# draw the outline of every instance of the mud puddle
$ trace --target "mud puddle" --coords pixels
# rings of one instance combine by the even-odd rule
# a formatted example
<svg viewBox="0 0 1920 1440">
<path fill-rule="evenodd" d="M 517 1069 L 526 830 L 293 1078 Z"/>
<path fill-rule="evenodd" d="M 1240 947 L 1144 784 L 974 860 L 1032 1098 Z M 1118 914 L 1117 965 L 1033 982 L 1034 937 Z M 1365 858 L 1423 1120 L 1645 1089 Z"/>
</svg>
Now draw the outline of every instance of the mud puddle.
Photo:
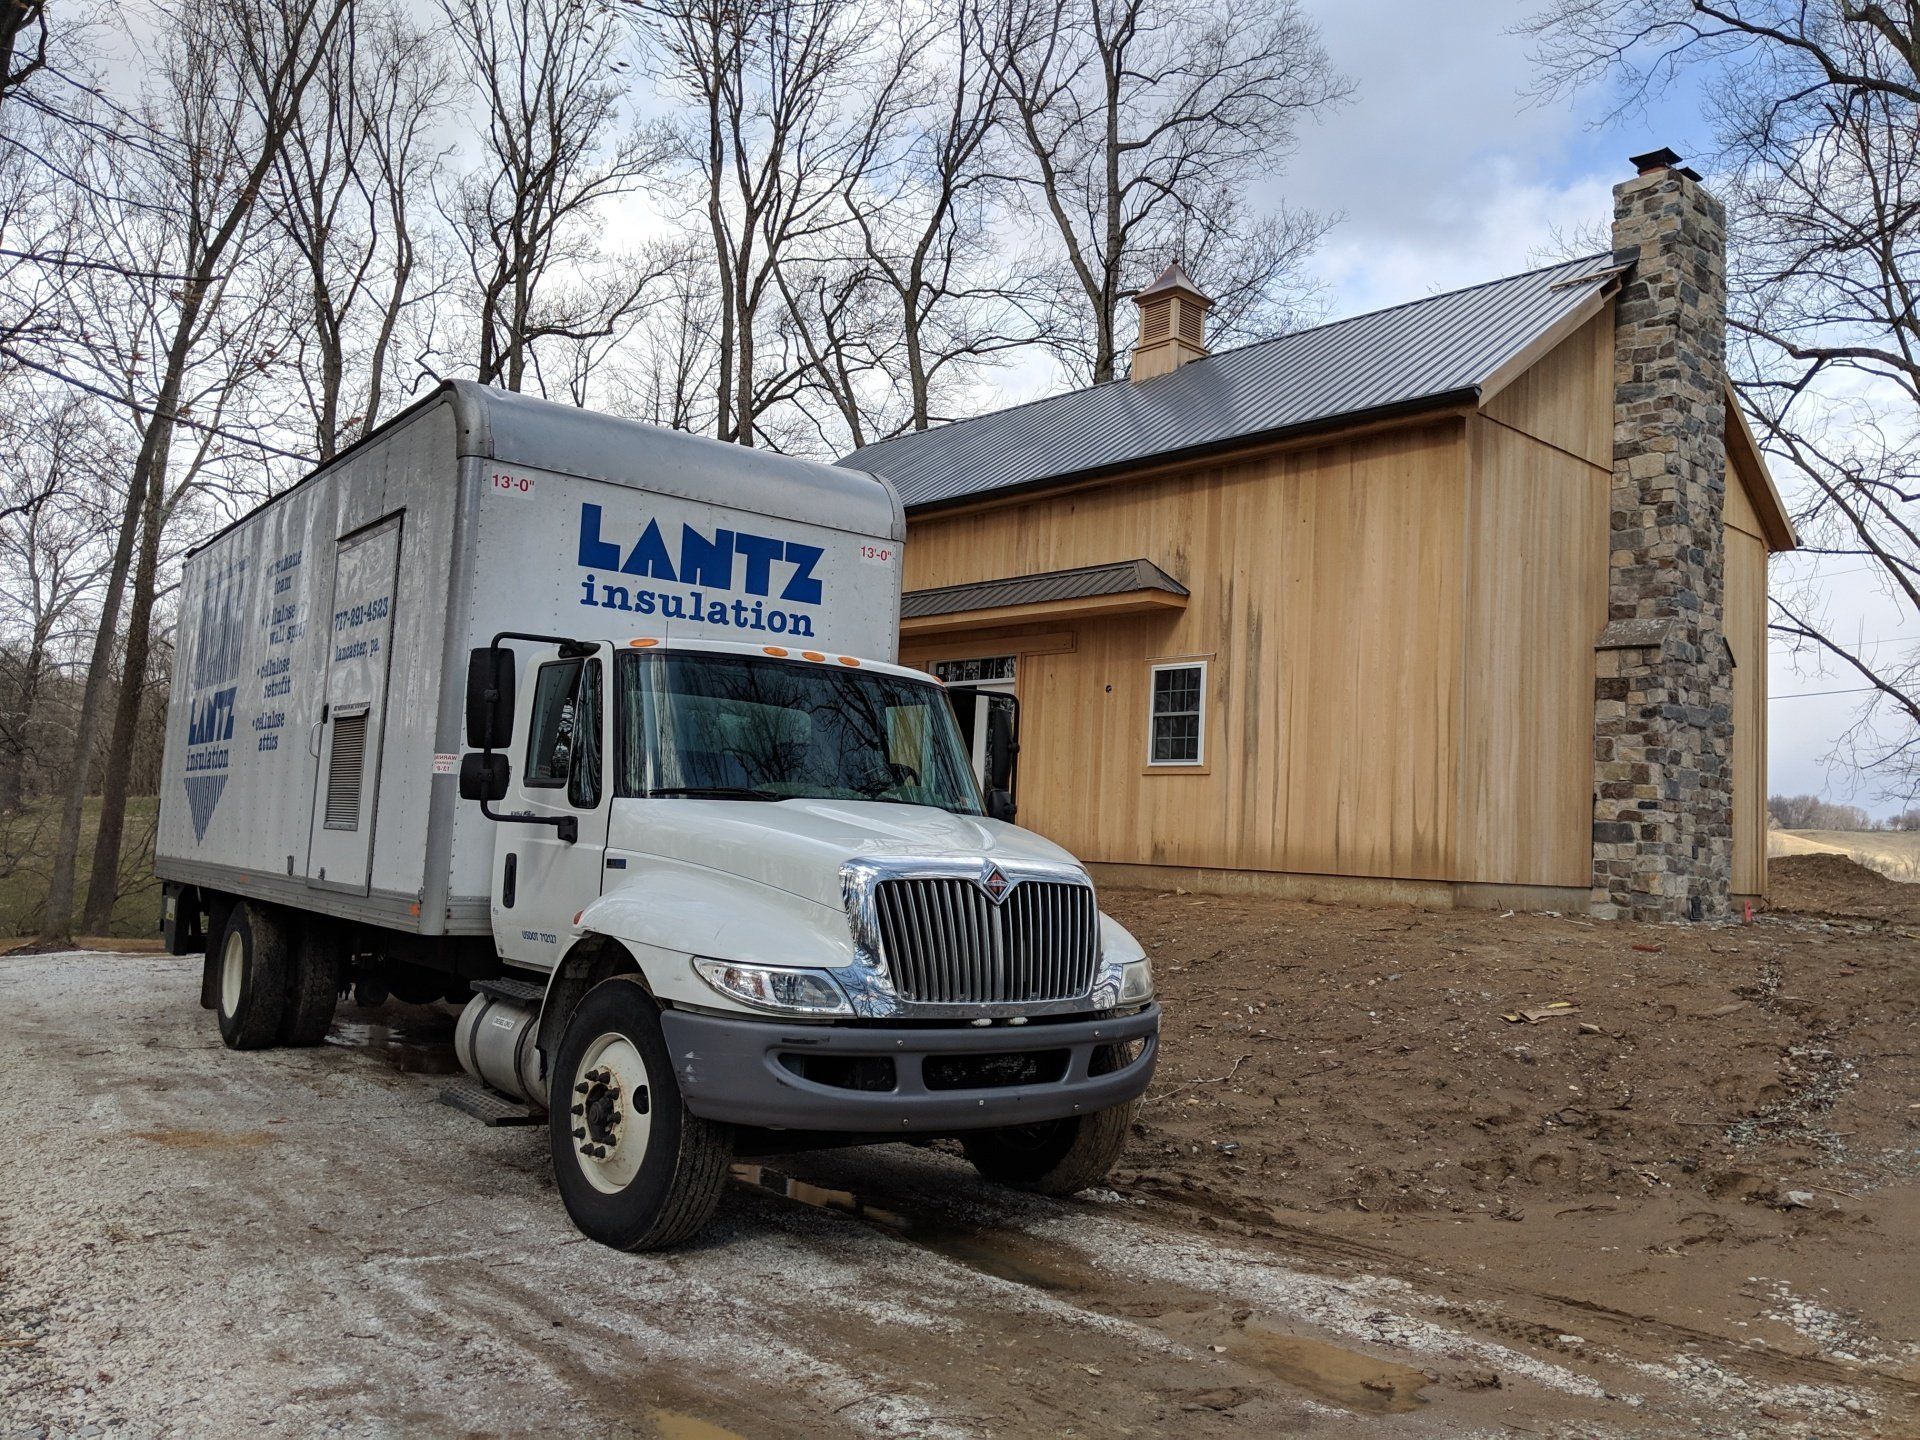
<svg viewBox="0 0 1920 1440">
<path fill-rule="evenodd" d="M 1190 1348 L 1198 1360 L 1217 1353 L 1255 1378 L 1277 1381 L 1322 1401 L 1364 1414 L 1406 1413 L 1427 1403 L 1421 1392 L 1432 1380 L 1424 1371 L 1308 1336 L 1283 1333 L 1279 1316 L 1254 1324 L 1254 1310 L 1173 1285 L 1156 1284 L 1152 1301 L 1142 1301 L 1126 1283 L 1058 1251 L 1047 1251 L 1020 1231 L 954 1223 L 872 1202 L 855 1192 L 801 1180 L 767 1165 L 743 1163 L 731 1167 L 735 1182 L 751 1191 L 854 1218 L 899 1239 L 985 1274 L 1066 1299 L 1089 1312 L 1135 1320 Z"/>
<path fill-rule="evenodd" d="M 263 1131 L 221 1131 L 197 1129 L 163 1128 L 131 1132 L 129 1138 L 178 1149 L 197 1150 L 213 1150 L 248 1148 L 268 1144 L 274 1137 Z"/>
<path fill-rule="evenodd" d="M 1017 1234 L 995 1232 L 982 1227 L 958 1226 L 874 1204 L 853 1192 L 800 1180 L 774 1168 L 758 1164 L 742 1163 L 732 1166 L 732 1179 L 749 1189 L 861 1220 L 907 1241 L 1000 1279 L 1053 1293 L 1075 1294 L 1087 1289 L 1089 1275 L 1078 1268 L 1033 1251 Z"/>
<path fill-rule="evenodd" d="M 647 1416 L 657 1440 L 746 1440 L 739 1433 L 685 1413 L 653 1408 Z"/>
<path fill-rule="evenodd" d="M 1366 1413 L 1406 1413 L 1425 1403 L 1419 1393 L 1430 1382 L 1424 1371 L 1383 1360 L 1306 1337 L 1286 1335 L 1249 1325 L 1225 1345 L 1228 1356 L 1265 1371 L 1320 1399 Z"/>
<path fill-rule="evenodd" d="M 397 1010 L 345 1008 L 325 1039 L 326 1045 L 366 1053 L 390 1069 L 405 1074 L 440 1075 L 459 1073 L 460 1067 L 453 1046 L 455 1016 L 429 1007 L 408 1007 Z"/>
</svg>

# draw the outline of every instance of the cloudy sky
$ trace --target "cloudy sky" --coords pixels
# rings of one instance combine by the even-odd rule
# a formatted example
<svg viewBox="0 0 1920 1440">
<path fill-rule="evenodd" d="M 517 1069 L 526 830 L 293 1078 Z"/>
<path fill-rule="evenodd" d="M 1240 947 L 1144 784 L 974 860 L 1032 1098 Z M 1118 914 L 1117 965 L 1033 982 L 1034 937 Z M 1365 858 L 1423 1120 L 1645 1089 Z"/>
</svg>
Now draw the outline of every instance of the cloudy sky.
<svg viewBox="0 0 1920 1440">
<path fill-rule="evenodd" d="M 1291 202 L 1345 215 L 1318 258 L 1333 316 L 1358 312 L 1531 267 L 1555 247 L 1555 235 L 1607 222 L 1611 188 L 1632 171 L 1625 157 L 1667 144 L 1693 158 L 1707 154 L 1712 136 L 1689 89 L 1664 97 L 1654 110 L 1609 123 L 1605 94 L 1543 107 L 1525 97 L 1533 72 L 1526 38 L 1506 33 L 1532 7 L 1503 0 L 1304 0 L 1318 20 L 1335 63 L 1359 84 L 1355 100 L 1303 136 L 1299 152 L 1275 188 Z M 1886 811 L 1872 784 L 1826 762 L 1861 696 L 1823 693 L 1852 687 L 1856 680 L 1793 661 L 1779 645 L 1771 655 L 1770 788 L 1777 793 L 1812 792 Z M 1831 561 L 1831 616 L 1872 644 L 1901 643 L 1900 612 L 1875 592 L 1870 575 Z M 1775 562 L 1775 587 L 1811 570 L 1791 557 Z"/>
</svg>

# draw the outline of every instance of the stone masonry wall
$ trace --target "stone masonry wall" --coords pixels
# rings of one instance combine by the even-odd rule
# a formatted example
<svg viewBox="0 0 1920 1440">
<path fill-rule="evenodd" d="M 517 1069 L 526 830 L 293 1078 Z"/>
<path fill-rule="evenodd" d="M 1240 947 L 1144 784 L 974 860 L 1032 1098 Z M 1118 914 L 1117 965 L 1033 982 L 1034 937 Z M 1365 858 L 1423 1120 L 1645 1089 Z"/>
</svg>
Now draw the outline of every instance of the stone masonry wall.
<svg viewBox="0 0 1920 1440">
<path fill-rule="evenodd" d="M 1649 920 L 1713 919 L 1727 913 L 1732 849 L 1732 657 L 1724 636 L 1725 229 L 1723 208 L 1691 175 L 1669 164 L 1658 164 L 1615 190 L 1614 259 L 1630 266 L 1616 302 L 1615 435 L 1610 521 L 1609 621 L 1597 648 L 1592 912 L 1600 916 Z"/>
</svg>

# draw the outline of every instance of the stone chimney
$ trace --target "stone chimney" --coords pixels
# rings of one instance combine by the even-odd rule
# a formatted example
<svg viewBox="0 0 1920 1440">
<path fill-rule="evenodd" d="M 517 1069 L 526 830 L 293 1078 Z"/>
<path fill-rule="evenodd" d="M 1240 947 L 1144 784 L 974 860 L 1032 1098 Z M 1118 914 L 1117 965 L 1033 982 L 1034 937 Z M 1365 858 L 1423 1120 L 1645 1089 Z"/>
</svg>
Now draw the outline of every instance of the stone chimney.
<svg viewBox="0 0 1920 1440">
<path fill-rule="evenodd" d="M 1139 311 L 1138 335 L 1132 357 L 1131 378 L 1135 383 L 1167 374 L 1189 361 L 1204 358 L 1208 353 L 1205 341 L 1205 317 L 1213 302 L 1203 294 L 1177 262 L 1171 264 L 1149 285 L 1133 297 Z"/>
<path fill-rule="evenodd" d="M 1592 910 L 1596 915 L 1657 921 L 1716 919 L 1727 912 L 1732 850 L 1732 657 L 1724 635 L 1725 220 L 1723 207 L 1670 149 L 1632 158 L 1639 174 L 1614 189 L 1613 259 L 1626 268 L 1616 302 L 1608 621 L 1597 646 Z"/>
</svg>

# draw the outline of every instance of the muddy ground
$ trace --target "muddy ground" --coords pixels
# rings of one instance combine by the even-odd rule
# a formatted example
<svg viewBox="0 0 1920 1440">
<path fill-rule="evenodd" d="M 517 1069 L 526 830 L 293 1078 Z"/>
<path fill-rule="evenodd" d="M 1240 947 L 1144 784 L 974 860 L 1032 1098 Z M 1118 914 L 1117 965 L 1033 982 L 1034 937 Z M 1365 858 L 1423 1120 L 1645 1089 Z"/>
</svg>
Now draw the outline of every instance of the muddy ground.
<svg viewBox="0 0 1920 1440">
<path fill-rule="evenodd" d="M 12 956 L 0 967 L 0 1434 L 619 1434 L 703 1440 L 732 1435 L 1913 1435 L 1920 1431 L 1920 1287 L 1914 1284 L 1920 1165 L 1920 893 L 1821 858 L 1776 863 L 1778 912 L 1730 927 L 1633 927 L 1546 916 L 1412 912 L 1111 892 L 1104 902 L 1152 948 L 1169 1017 L 1163 1067 L 1114 1190 L 1064 1204 L 991 1190 L 941 1147 L 804 1155 L 741 1172 L 714 1228 L 696 1247 L 662 1256 L 621 1256 L 580 1241 L 560 1211 L 539 1131 L 486 1128 L 435 1100 L 453 1063 L 445 1009 L 344 1010 L 326 1047 L 234 1056 L 195 1004 L 199 964 L 152 954 Z"/>
</svg>

